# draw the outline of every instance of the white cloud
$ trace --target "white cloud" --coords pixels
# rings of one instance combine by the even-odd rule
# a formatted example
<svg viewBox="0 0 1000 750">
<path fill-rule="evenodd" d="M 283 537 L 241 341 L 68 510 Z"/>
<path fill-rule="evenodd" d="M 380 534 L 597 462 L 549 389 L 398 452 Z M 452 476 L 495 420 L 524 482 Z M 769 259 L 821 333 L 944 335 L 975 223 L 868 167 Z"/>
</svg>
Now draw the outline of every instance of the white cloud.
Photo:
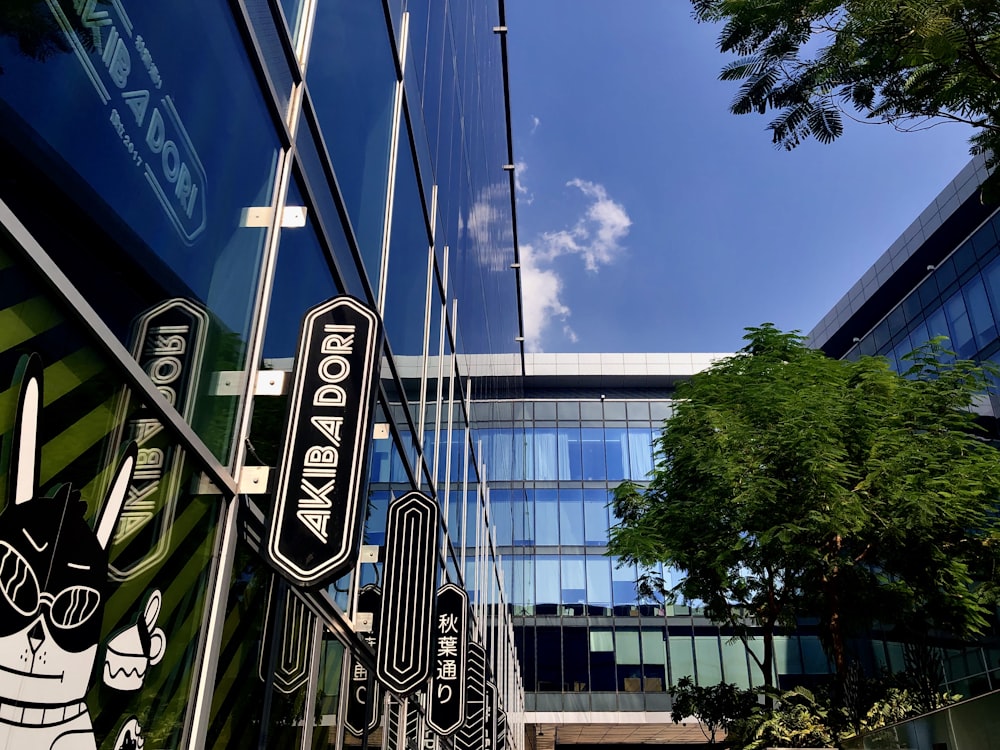
<svg viewBox="0 0 1000 750">
<path fill-rule="evenodd" d="M 534 201 L 534 195 L 530 194 L 524 183 L 523 177 L 528 168 L 527 163 L 523 161 L 519 161 L 515 163 L 514 176 L 515 174 L 515 191 L 518 197 L 518 203 L 529 205 Z"/>
<path fill-rule="evenodd" d="M 579 179 L 574 179 L 565 184 L 577 189 L 591 201 L 571 228 L 552 232 L 543 232 L 534 243 L 521 245 L 521 279 L 526 348 L 530 351 L 542 351 L 541 336 L 553 321 L 561 321 L 563 335 L 572 342 L 578 342 L 578 336 L 567 323 L 572 310 L 562 301 L 563 281 L 554 265 L 557 259 L 572 256 L 581 257 L 588 272 L 596 273 L 600 267 L 614 262 L 625 250 L 622 243 L 628 234 L 632 222 L 623 205 L 611 199 L 602 185 Z"/>
<path fill-rule="evenodd" d="M 540 120 L 537 116 L 531 115 L 531 127 L 528 135 L 533 135 L 536 131 L 540 124 Z"/>
</svg>

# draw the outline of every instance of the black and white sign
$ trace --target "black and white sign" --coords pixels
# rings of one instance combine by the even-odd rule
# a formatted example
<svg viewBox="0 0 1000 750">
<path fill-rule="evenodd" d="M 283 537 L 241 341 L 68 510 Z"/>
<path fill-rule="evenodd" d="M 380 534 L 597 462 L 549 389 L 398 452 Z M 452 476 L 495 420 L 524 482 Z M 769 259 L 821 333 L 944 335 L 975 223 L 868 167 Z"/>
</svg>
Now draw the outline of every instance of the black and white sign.
<svg viewBox="0 0 1000 750">
<path fill-rule="evenodd" d="M 303 319 L 286 427 L 286 440 L 278 473 L 267 551 L 271 561 L 291 579 L 303 586 L 319 587 L 353 568 L 358 555 L 363 521 L 361 490 L 365 477 L 365 467 L 376 376 L 376 357 L 381 328 L 377 314 L 353 297 L 340 296 L 311 309 Z"/>
<path fill-rule="evenodd" d="M 483 750 L 485 726 L 486 652 L 479 643 L 470 643 L 468 649 L 466 687 L 466 717 L 455 736 L 455 750 Z"/>
<path fill-rule="evenodd" d="M 496 711 L 496 741 L 495 750 L 506 750 L 507 744 L 507 718 L 506 711 L 498 707 Z"/>
<path fill-rule="evenodd" d="M 487 680 L 485 693 L 484 720 L 484 731 L 483 750 L 495 750 L 497 733 L 497 717 L 498 695 L 497 687 L 492 680 Z"/>
<path fill-rule="evenodd" d="M 435 592 L 436 560 L 440 512 L 436 502 L 420 492 L 410 492 L 394 502 L 388 507 L 382 610 L 383 635 L 380 639 L 376 669 L 377 677 L 392 691 L 402 695 L 411 692 L 429 678 Z"/>
<path fill-rule="evenodd" d="M 381 710 L 381 691 L 377 682 L 370 680 L 368 671 L 356 657 L 351 658 L 351 671 L 348 681 L 348 692 L 345 716 L 345 727 L 354 735 L 359 737 L 366 731 L 373 731 L 378 724 Z M 358 596 L 358 613 L 371 613 L 373 617 L 372 631 L 363 635 L 364 640 L 374 649 L 377 645 L 381 600 L 381 589 L 373 585 L 366 585 L 360 589 Z M 372 695 L 368 695 L 369 684 L 372 689 Z"/>
<path fill-rule="evenodd" d="M 115 580 L 129 580 L 161 563 L 171 548 L 171 535 L 183 471 L 184 453 L 153 412 L 142 404 L 125 420 L 130 400 L 127 390 L 119 408 L 125 432 L 118 442 L 134 441 L 138 447 L 137 463 L 111 547 L 109 573 Z M 197 398 L 209 320 L 207 312 L 199 304 L 183 299 L 171 299 L 149 310 L 136 320 L 132 336 L 132 355 L 161 394 L 190 423 Z"/>
<path fill-rule="evenodd" d="M 434 627 L 434 647 L 431 688 L 428 698 L 427 723 L 441 735 L 452 735 L 464 721 L 465 705 L 468 595 L 458 586 L 449 583 L 438 589 Z"/>
</svg>

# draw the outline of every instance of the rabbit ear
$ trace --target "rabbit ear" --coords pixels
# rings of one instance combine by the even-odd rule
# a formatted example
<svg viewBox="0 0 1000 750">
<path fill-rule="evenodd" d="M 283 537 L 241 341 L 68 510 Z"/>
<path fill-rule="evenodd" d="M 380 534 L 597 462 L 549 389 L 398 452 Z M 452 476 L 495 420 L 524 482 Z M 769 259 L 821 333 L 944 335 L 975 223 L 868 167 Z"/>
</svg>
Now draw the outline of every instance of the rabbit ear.
<svg viewBox="0 0 1000 750">
<path fill-rule="evenodd" d="M 137 459 L 138 449 L 134 442 L 130 442 L 124 450 L 96 525 L 95 534 L 102 548 L 107 548 L 113 534 L 126 499 Z"/>
<path fill-rule="evenodd" d="M 36 495 L 40 460 L 40 448 L 38 435 L 43 386 L 43 369 L 40 357 L 36 353 L 21 359 L 15 381 L 20 380 L 20 389 L 11 441 L 5 451 L 9 476 L 9 495 L 15 504 L 26 503 Z"/>
</svg>

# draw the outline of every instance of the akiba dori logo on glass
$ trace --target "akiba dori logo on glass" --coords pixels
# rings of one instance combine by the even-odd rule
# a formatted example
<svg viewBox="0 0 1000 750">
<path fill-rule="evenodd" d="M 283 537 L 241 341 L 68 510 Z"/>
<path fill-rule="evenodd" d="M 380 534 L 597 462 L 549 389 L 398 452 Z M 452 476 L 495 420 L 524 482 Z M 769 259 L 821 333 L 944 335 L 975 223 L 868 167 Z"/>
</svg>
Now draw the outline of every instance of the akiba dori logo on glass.
<svg viewBox="0 0 1000 750">
<path fill-rule="evenodd" d="M 78 0 L 62 3 L 57 0 L 45 0 L 55 19 L 64 33 L 77 59 L 101 102 L 107 109 L 108 124 L 121 142 L 123 159 L 142 174 L 151 192 L 184 242 L 190 245 L 205 230 L 207 218 L 205 170 L 157 65 L 155 52 L 132 22 L 121 0 Z"/>
</svg>

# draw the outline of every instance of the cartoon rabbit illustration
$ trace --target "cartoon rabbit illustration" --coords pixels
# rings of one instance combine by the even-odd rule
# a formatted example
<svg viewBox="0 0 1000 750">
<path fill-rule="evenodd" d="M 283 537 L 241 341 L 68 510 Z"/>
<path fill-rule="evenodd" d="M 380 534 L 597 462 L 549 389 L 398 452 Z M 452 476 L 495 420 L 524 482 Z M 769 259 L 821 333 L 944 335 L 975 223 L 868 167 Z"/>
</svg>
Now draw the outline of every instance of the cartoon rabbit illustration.
<svg viewBox="0 0 1000 750">
<path fill-rule="evenodd" d="M 11 439 L 4 445 L 8 471 L 8 502 L 0 516 L 0 750 L 95 750 L 95 738 L 85 699 L 98 650 L 107 585 L 108 547 L 125 500 L 137 458 L 137 447 L 131 443 L 124 451 L 93 530 L 84 519 L 86 506 L 68 483 L 59 486 L 45 496 L 38 496 L 40 447 L 38 429 L 43 390 L 43 369 L 39 356 L 33 355 L 21 361 L 21 385 Z"/>
</svg>

